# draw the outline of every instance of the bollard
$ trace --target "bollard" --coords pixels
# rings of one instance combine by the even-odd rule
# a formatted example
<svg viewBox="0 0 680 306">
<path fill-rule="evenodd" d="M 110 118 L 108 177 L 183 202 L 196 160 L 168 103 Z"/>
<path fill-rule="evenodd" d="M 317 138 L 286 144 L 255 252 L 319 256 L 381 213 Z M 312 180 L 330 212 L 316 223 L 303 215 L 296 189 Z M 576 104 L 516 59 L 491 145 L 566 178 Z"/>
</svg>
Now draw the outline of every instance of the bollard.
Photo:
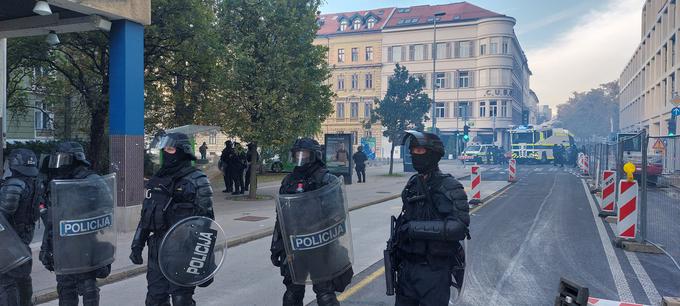
<svg viewBox="0 0 680 306">
<path fill-rule="evenodd" d="M 469 202 L 469 204 L 474 205 L 481 203 L 481 191 L 480 187 L 481 183 L 481 168 L 475 165 L 471 167 L 471 190 L 472 198 Z"/>
<path fill-rule="evenodd" d="M 618 220 L 617 227 L 618 237 L 624 239 L 635 239 L 637 231 L 638 205 L 638 183 L 634 180 L 621 180 L 619 183 L 618 210 Z"/>
<path fill-rule="evenodd" d="M 517 179 L 516 174 L 516 160 L 514 159 L 510 159 L 508 162 L 508 182 L 516 182 Z"/>
<path fill-rule="evenodd" d="M 615 215 L 614 209 L 615 211 L 616 187 L 616 172 L 611 170 L 603 170 L 602 181 L 603 185 L 601 197 L 601 208 L 602 212 L 600 215 L 601 217 L 606 216 L 611 216 Z"/>
</svg>

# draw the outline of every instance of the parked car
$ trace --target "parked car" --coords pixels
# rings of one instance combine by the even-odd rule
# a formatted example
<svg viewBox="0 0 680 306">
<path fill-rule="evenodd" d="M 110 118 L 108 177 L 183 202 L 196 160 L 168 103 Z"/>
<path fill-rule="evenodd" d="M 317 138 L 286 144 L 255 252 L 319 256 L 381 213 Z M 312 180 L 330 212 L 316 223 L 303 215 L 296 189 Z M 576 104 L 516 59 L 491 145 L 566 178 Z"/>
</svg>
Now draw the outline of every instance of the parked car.
<svg viewBox="0 0 680 306">
<path fill-rule="evenodd" d="M 263 161 L 264 170 L 275 173 L 290 172 L 293 170 L 294 166 L 292 163 L 286 161 L 281 159 L 278 154 L 273 157 L 273 158 L 266 160 Z"/>
</svg>

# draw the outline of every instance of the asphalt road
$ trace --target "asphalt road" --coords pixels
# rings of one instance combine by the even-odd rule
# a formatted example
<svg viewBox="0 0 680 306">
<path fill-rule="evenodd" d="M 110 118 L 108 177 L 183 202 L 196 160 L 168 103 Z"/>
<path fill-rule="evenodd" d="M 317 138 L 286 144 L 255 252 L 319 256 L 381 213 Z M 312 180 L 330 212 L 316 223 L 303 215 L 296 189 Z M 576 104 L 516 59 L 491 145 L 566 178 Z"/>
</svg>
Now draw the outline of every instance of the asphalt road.
<svg viewBox="0 0 680 306">
<path fill-rule="evenodd" d="M 610 242 L 613 233 L 611 227 L 596 217 L 595 203 L 586 191 L 580 178 L 573 174 L 573 169 L 543 165 L 531 166 L 521 164 L 518 172 L 520 181 L 473 213 L 471 229 L 472 240 L 467 241 L 468 264 L 464 291 L 454 305 L 551 305 L 556 297 L 560 277 L 564 277 L 590 289 L 591 296 L 605 299 L 650 304 L 659 304 L 661 296 L 679 296 L 680 272 L 671 267 L 670 261 L 662 255 L 631 253 L 614 248 Z M 343 296 L 343 305 L 394 305 L 394 298 L 385 296 L 385 283 L 381 260 L 356 277 L 349 293 Z M 503 176 L 503 169 L 493 166 L 485 166 L 483 177 Z"/>
</svg>

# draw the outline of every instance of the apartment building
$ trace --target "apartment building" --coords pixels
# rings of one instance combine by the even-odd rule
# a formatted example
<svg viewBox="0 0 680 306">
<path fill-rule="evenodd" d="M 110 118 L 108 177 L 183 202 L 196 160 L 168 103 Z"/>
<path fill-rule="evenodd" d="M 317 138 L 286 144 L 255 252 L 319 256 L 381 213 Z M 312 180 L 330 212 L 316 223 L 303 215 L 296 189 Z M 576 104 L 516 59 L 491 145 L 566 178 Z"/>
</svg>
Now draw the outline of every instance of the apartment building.
<svg viewBox="0 0 680 306">
<path fill-rule="evenodd" d="M 369 128 L 365 128 L 365 123 L 369 120 L 376 100 L 381 98 L 382 84 L 381 76 L 382 68 L 382 36 L 381 31 L 385 23 L 393 12 L 395 8 L 382 8 L 371 10 L 320 15 L 318 19 L 319 29 L 314 43 L 328 47 L 328 62 L 332 69 L 332 76 L 328 81 L 336 95 L 334 99 L 334 113 L 322 124 L 322 134 L 318 139 L 323 143 L 323 134 L 342 133 L 354 134 L 354 144 L 368 143 L 374 150 L 377 157 L 381 157 L 382 136 L 380 124 L 374 124 Z"/>
<path fill-rule="evenodd" d="M 677 7 L 676 1 L 658 0 L 647 0 L 642 9 L 641 41 L 619 78 L 620 93 L 619 102 L 619 108 L 620 114 L 619 127 L 621 131 L 635 131 L 645 128 L 651 136 L 667 135 L 670 113 L 673 107 L 671 100 L 677 93 L 678 82 L 676 76 L 680 68 L 678 64 L 678 46 L 677 41 L 680 30 L 680 11 Z"/>
</svg>

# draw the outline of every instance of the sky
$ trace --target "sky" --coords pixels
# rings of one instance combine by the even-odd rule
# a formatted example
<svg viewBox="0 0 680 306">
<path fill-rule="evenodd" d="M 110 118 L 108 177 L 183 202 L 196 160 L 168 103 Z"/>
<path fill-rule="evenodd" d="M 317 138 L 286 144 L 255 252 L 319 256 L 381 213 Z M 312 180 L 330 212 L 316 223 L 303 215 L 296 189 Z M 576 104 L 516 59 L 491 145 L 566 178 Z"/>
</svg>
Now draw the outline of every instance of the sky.
<svg viewBox="0 0 680 306">
<path fill-rule="evenodd" d="M 632 56 L 640 41 L 641 15 L 644 0 L 562 0 L 558 1 L 528 0 L 468 0 L 467 2 L 495 12 L 513 17 L 517 20 L 515 31 L 528 59 L 529 67 L 532 72 L 531 87 L 539 97 L 540 103 L 550 105 L 556 114 L 556 105 L 565 103 L 574 91 L 581 92 L 594 88 L 603 83 L 617 80 L 623 69 Z M 345 0 L 327 0 L 320 8 L 323 13 L 352 11 L 391 6 L 402 7 L 429 4 L 444 4 L 458 1 L 455 0 Z"/>
</svg>

